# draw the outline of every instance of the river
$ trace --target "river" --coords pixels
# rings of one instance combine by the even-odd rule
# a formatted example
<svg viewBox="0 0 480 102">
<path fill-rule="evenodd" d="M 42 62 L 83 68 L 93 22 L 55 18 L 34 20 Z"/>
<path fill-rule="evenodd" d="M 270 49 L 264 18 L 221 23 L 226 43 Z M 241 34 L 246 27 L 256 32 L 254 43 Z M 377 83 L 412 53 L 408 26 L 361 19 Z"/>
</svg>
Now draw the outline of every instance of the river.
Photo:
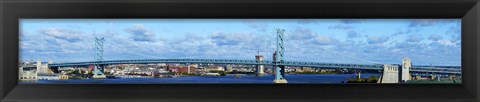
<svg viewBox="0 0 480 102">
<path fill-rule="evenodd" d="M 26 81 L 21 81 L 20 84 L 268 84 L 273 83 L 274 77 L 273 75 L 256 76 L 254 75 L 243 75 L 239 77 L 232 75 L 228 75 L 224 76 L 186 76 L 174 78 L 133 78 L 111 79 L 90 79 L 82 80 L 78 79 L 62 80 L 48 80 Z M 355 74 L 287 74 L 285 77 L 289 84 L 300 84 L 304 83 L 310 84 L 333 83 L 341 83 L 349 78 L 355 77 Z M 378 74 L 361 73 L 361 77 L 366 78 L 372 75 L 379 77 L 379 74 Z"/>
</svg>

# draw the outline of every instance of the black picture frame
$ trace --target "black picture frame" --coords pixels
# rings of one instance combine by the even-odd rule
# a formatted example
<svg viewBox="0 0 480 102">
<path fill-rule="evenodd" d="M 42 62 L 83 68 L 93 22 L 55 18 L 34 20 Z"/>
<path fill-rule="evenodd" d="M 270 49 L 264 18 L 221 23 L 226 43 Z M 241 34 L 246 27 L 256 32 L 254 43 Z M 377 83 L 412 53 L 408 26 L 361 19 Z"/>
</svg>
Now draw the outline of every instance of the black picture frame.
<svg viewBox="0 0 480 102">
<path fill-rule="evenodd" d="M 479 68 L 480 14 L 480 0 L 323 0 L 313 1 L 307 0 L 0 0 L 0 84 L 0 98 L 2 102 L 44 101 L 49 102 L 82 101 L 136 101 L 194 101 L 198 102 L 229 101 L 256 101 L 260 102 L 271 101 L 355 101 L 359 102 L 366 101 L 372 101 L 447 102 L 478 102 L 480 97 Z M 462 84 L 416 84 L 412 85 L 400 84 L 317 84 L 313 85 L 299 84 L 251 84 L 229 84 L 225 85 L 215 84 L 202 84 L 198 85 L 186 84 L 167 84 L 163 85 L 143 84 L 70 84 L 53 85 L 49 84 L 23 85 L 18 84 L 18 62 L 19 22 L 20 18 L 462 18 L 462 24 Z"/>
</svg>

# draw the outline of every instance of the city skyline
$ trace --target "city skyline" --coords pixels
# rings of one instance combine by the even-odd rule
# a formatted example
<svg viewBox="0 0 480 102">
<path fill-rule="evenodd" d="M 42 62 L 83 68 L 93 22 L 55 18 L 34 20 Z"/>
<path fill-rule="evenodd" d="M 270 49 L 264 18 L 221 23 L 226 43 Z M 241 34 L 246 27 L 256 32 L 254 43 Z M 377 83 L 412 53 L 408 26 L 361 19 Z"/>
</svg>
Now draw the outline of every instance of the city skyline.
<svg viewBox="0 0 480 102">
<path fill-rule="evenodd" d="M 208 58 L 231 59 L 254 59 L 254 55 L 258 52 L 265 56 L 267 60 L 271 60 L 271 55 L 274 50 L 275 28 L 281 28 L 286 30 L 285 45 L 285 60 L 348 63 L 367 63 L 371 62 L 400 64 L 402 58 L 406 56 L 412 59 L 413 65 L 451 65 L 460 66 L 461 42 L 460 19 L 20 19 L 20 54 L 21 60 L 34 60 L 41 59 L 45 61 L 50 60 L 57 62 L 93 61 L 94 37 L 102 37 L 106 38 L 105 51 L 105 60 L 124 59 L 171 58 Z"/>
</svg>

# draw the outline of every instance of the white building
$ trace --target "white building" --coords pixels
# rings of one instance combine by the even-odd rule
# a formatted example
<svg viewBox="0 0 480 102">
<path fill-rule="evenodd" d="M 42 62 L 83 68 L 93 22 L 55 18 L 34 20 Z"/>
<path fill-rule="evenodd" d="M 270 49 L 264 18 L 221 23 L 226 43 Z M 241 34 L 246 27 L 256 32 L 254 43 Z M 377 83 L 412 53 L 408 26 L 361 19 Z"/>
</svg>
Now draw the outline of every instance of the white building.
<svg viewBox="0 0 480 102">
<path fill-rule="evenodd" d="M 49 74 L 52 73 L 48 70 L 50 70 L 48 67 L 48 63 L 42 64 L 41 60 L 37 60 L 36 67 L 37 69 L 37 73 L 45 74 Z"/>
<path fill-rule="evenodd" d="M 225 68 L 220 66 L 215 66 L 213 67 L 208 67 L 204 69 L 204 70 L 208 72 L 209 71 L 225 71 Z"/>
<path fill-rule="evenodd" d="M 37 80 L 38 76 L 37 75 L 36 70 L 24 71 L 22 66 L 21 68 L 20 66 L 19 71 L 19 80 Z"/>
</svg>

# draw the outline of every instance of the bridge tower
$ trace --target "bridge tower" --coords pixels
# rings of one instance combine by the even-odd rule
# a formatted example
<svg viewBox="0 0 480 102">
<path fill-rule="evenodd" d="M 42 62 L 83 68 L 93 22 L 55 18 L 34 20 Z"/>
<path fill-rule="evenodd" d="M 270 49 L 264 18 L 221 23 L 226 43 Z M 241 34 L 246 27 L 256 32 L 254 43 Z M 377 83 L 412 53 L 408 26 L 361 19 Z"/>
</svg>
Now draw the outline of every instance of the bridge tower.
<svg viewBox="0 0 480 102">
<path fill-rule="evenodd" d="M 264 73 L 264 65 L 257 65 L 256 68 L 257 66 L 256 70 L 256 74 L 259 75 L 263 75 Z M 262 55 L 259 54 L 261 53 L 257 53 L 256 57 L 255 55 L 256 61 L 262 63 L 260 62 L 264 60 L 264 56 Z"/>
<path fill-rule="evenodd" d="M 402 60 L 402 64 L 401 75 L 401 81 L 405 82 L 409 80 L 411 80 L 410 70 L 412 65 L 411 62 L 411 61 L 408 57 L 404 57 Z"/>
<path fill-rule="evenodd" d="M 101 61 L 103 61 L 103 55 L 104 51 L 103 47 L 104 43 L 103 44 L 104 38 L 100 38 L 96 37 L 95 40 L 95 54 L 94 58 L 95 62 L 94 67 L 93 78 L 106 78 L 106 77 L 103 72 L 103 66 L 100 65 Z"/>
<path fill-rule="evenodd" d="M 381 77 L 380 78 L 379 83 L 398 83 L 400 78 L 399 77 L 399 65 L 384 64 L 383 67 L 383 73 Z"/>
<path fill-rule="evenodd" d="M 279 64 L 283 63 L 284 59 L 283 60 L 284 54 L 284 49 L 283 42 L 284 34 L 285 30 L 283 29 L 275 29 L 277 30 L 276 45 L 276 49 L 274 55 L 273 63 L 275 64 L 275 78 L 274 83 L 287 83 L 287 81 L 284 76 L 285 76 L 285 66 Z"/>
</svg>

